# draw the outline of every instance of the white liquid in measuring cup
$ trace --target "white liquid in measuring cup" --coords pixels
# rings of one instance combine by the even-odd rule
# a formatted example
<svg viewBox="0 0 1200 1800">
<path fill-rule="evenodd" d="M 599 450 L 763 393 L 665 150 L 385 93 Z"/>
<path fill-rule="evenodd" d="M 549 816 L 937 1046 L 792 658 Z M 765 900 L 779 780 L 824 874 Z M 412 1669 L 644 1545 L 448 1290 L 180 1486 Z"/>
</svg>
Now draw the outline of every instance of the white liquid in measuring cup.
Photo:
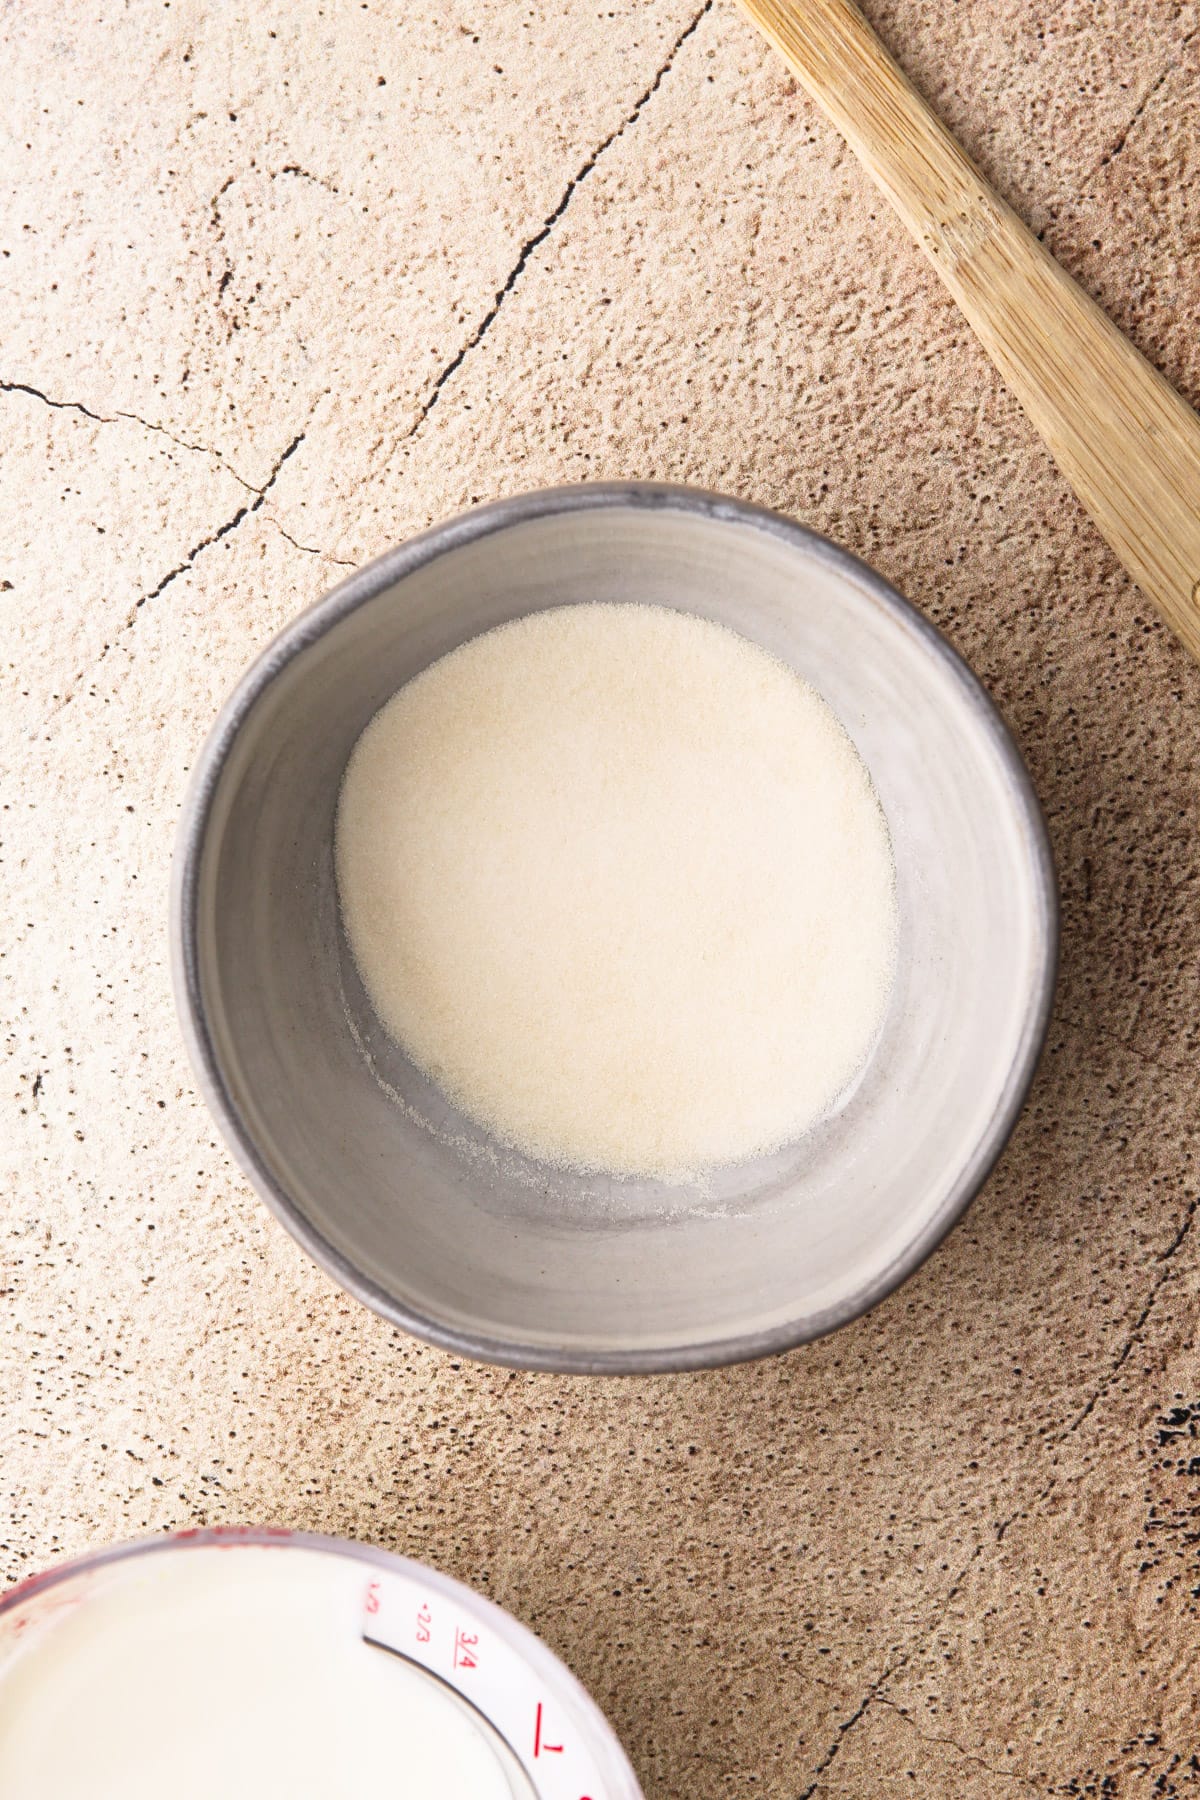
<svg viewBox="0 0 1200 1800">
<path fill-rule="evenodd" d="M 368 1640 L 371 1593 L 362 1562 L 296 1547 L 281 1549 L 232 1545 L 146 1555 L 99 1568 L 74 1592 L 70 1581 L 32 1607 L 27 1629 L 0 1642 L 0 1795 L 5 1800 L 307 1800 L 528 1800 L 534 1792 L 512 1753 L 483 1717 L 434 1674 Z"/>
</svg>

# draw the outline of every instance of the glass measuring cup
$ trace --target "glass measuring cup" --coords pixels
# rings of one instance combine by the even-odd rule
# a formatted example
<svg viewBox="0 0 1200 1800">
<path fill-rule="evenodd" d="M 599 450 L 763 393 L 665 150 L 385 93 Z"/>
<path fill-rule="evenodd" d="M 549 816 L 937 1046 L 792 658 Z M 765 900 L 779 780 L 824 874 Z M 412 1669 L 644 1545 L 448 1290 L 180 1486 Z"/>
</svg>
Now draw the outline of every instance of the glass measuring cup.
<svg viewBox="0 0 1200 1800">
<path fill-rule="evenodd" d="M 254 1794 L 257 1800 L 352 1800 L 382 1792 L 426 1800 L 641 1800 L 640 1789 L 615 1737 L 591 1698 L 541 1642 L 507 1614 L 460 1583 L 405 1558 L 336 1539 L 253 1528 L 198 1531 L 120 1546 L 48 1571 L 0 1598 L 0 1792 L 20 1791 L 24 1800 L 99 1800 L 118 1791 L 128 1800 L 163 1792 Z"/>
</svg>

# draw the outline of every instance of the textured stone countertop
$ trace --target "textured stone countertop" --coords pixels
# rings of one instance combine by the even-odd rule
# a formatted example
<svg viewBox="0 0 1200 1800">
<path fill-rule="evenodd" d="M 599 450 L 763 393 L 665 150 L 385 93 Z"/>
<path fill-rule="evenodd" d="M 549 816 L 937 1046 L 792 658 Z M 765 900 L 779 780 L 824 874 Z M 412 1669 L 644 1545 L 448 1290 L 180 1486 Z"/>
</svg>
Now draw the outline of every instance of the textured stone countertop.
<svg viewBox="0 0 1200 1800">
<path fill-rule="evenodd" d="M 727 0 L 414 1 L 402 14 L 377 0 L 155 0 L 73 9 L 37 1 L 5 10 L 0 331 L 4 1055 L 0 1301 L 0 1532 L 7 1578 L 110 1540 L 181 1525 L 264 1520 L 350 1535 L 409 1552 L 477 1585 L 542 1633 L 608 1710 L 652 1799 L 1062 1795 L 1170 1798 L 1200 1785 L 1200 1390 L 1196 1130 L 1200 981 L 1200 676 L 1116 566 L 928 270 L 832 132 Z M 773 1362 L 681 1378 L 586 1381 L 474 1368 L 408 1340 L 343 1296 L 305 1257 L 236 1175 L 194 1090 L 173 1017 L 163 936 L 170 849 L 185 774 L 221 698 L 256 648 L 343 572 L 413 530 L 476 501 L 546 483 L 627 474 L 705 483 L 788 511 L 852 546 L 909 594 L 972 662 L 1018 736 L 1045 805 L 1061 872 L 1066 940 L 1058 1007 L 1033 1096 L 1003 1161 L 967 1219 L 913 1281 L 853 1328 Z M 875 0 L 879 28 L 1004 193 L 1194 403 L 1200 396 L 1200 16 L 1192 0 Z"/>
</svg>

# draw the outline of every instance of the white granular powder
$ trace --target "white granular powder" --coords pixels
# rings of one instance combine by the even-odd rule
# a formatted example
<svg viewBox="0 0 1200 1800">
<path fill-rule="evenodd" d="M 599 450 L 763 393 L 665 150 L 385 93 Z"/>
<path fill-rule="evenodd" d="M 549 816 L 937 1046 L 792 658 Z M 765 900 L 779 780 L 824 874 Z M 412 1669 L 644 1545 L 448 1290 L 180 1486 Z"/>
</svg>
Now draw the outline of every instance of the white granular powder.
<svg viewBox="0 0 1200 1800">
<path fill-rule="evenodd" d="M 472 1119 L 530 1156 L 579 1169 L 677 1179 L 781 1146 L 819 1119 L 861 1067 L 879 1028 L 891 980 L 896 930 L 894 872 L 885 820 L 864 765 L 826 702 L 783 664 L 726 628 L 671 609 L 591 603 L 526 616 L 464 644 L 405 685 L 371 722 L 353 750 L 340 795 L 336 832 L 337 875 L 348 940 L 379 1017 L 412 1059 Z"/>
</svg>

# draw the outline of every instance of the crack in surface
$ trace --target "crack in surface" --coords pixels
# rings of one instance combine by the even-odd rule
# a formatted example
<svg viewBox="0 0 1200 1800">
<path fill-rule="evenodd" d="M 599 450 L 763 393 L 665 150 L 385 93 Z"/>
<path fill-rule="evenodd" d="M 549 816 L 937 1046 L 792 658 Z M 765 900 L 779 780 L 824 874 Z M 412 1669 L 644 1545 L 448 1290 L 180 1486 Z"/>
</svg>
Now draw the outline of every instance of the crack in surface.
<svg viewBox="0 0 1200 1800">
<path fill-rule="evenodd" d="M 567 184 L 558 202 L 535 233 L 525 241 L 509 274 L 495 293 L 492 303 L 469 337 L 436 377 L 415 421 L 398 441 L 405 444 L 415 436 L 437 404 L 444 387 L 487 333 L 524 271 L 533 253 L 545 242 L 565 213 L 575 194 L 605 154 L 636 122 L 667 76 L 680 49 L 691 38 L 713 6 L 715 0 L 704 0 L 704 4 L 676 38 L 653 79 L 620 123 L 595 148 Z"/>
<path fill-rule="evenodd" d="M 102 421 L 125 420 L 135 423 L 148 431 L 165 436 L 171 442 L 182 449 L 212 457 L 241 486 L 249 493 L 258 493 L 258 489 L 234 468 L 223 452 L 210 446 L 191 442 L 178 436 L 164 425 L 148 420 L 132 412 L 117 408 L 112 420 Z"/>
<path fill-rule="evenodd" d="M 268 515 L 268 522 L 298 551 L 318 557 L 327 562 L 345 568 L 355 569 L 358 565 L 354 560 L 339 558 L 316 547 L 305 545 L 296 538 L 272 515 Z"/>
<path fill-rule="evenodd" d="M 222 198 L 237 179 L 236 173 L 230 173 L 209 202 L 211 224 L 224 265 L 217 284 L 216 298 L 218 309 L 222 309 L 225 293 L 233 279 L 233 266 L 226 247 L 220 205 Z M 232 323 L 227 319 L 227 326 Z M 233 335 L 231 326 L 229 334 Z"/>
<path fill-rule="evenodd" d="M 1157 1057 L 1143 1049 L 1131 1039 L 1117 1038 L 1112 1040 L 1123 1050 L 1127 1052 L 1153 1073 L 1176 1077 L 1190 1074 L 1193 1064 L 1186 1059 L 1177 1063 Z"/>
<path fill-rule="evenodd" d="M 1147 109 L 1179 65 L 1179 61 L 1200 34 L 1200 25 L 1187 33 L 1178 46 L 1178 50 L 1148 90 L 1113 144 L 1103 153 L 1097 166 L 1102 168 L 1112 163 L 1123 151 L 1130 136 L 1142 118 Z"/>
<path fill-rule="evenodd" d="M 98 423 L 108 423 L 112 421 L 97 414 L 81 403 L 59 400 L 52 398 L 34 386 L 23 382 L 0 380 L 0 391 L 12 393 L 22 393 L 35 398 L 48 407 L 58 410 L 66 410 L 75 411 Z"/>
<path fill-rule="evenodd" d="M 683 45 L 692 37 L 714 5 L 714 0 L 707 0 L 677 36 L 653 78 L 623 119 L 593 150 L 565 188 L 556 206 L 522 247 L 513 266 L 475 330 L 437 376 L 413 424 L 399 441 L 403 444 L 415 436 L 436 405 L 443 388 L 487 333 L 535 252 L 550 235 L 577 192 L 611 146 L 631 128 L 662 85 Z M 125 410 L 104 417 L 79 403 L 53 400 L 36 388 L 0 380 L 0 391 L 23 391 L 52 407 L 77 411 L 98 423 L 110 423 L 120 417 L 162 434 L 182 448 L 211 456 L 254 498 L 239 508 L 232 518 L 196 546 L 153 590 L 139 598 L 130 614 L 95 660 L 93 670 L 103 661 L 113 641 L 133 625 L 138 611 L 149 601 L 157 598 L 176 577 L 186 571 L 205 548 L 225 537 L 260 506 L 283 465 L 304 438 L 302 432 L 284 452 L 261 489 L 242 478 L 216 449 L 183 441 L 166 428 Z M 223 251 L 225 267 L 218 289 L 219 300 L 232 278 L 232 267 L 225 251 L 220 202 L 237 177 L 231 173 L 209 201 L 210 220 Z M 296 549 L 342 567 L 352 568 L 358 565 L 301 543 L 273 518 L 271 522 Z M 275 173 L 320 180 L 298 164 L 290 164 Z M 49 716 L 52 720 L 74 697 L 69 692 Z"/>
<path fill-rule="evenodd" d="M 846 1737 L 859 1722 L 879 1696 L 883 1684 L 895 1670 L 890 1664 L 874 1682 L 856 1710 L 838 1726 L 836 1735 L 832 1744 L 813 1771 L 813 1778 L 808 1787 L 798 1796 L 798 1800 L 810 1800 L 820 1782 L 820 1778 L 836 1758 Z"/>
<path fill-rule="evenodd" d="M 240 485 L 252 494 L 260 491 L 235 470 L 222 452 L 210 446 L 191 442 L 180 437 L 163 425 L 149 420 L 131 411 L 119 408 L 108 414 L 100 414 L 82 403 L 53 398 L 32 384 L 18 381 L 0 380 L 0 392 L 19 393 L 35 398 L 50 409 L 76 412 L 97 423 L 112 424 L 122 420 L 134 423 L 146 430 L 163 436 L 182 449 L 211 457 Z"/>
<path fill-rule="evenodd" d="M 1108 1372 L 1076 1418 L 1054 1442 L 1061 1443 L 1084 1423 L 1107 1392 L 1135 1346 L 1163 1287 L 1171 1272 L 1168 1266 L 1191 1232 L 1200 1204 L 1200 1196 L 1196 1196 L 1188 1203 L 1172 1241 L 1155 1259 L 1160 1268 L 1152 1284 L 1147 1298 L 1120 1352 Z"/>
<path fill-rule="evenodd" d="M 231 533 L 248 517 L 258 511 L 286 462 L 304 440 L 305 433 L 301 431 L 291 442 L 277 461 L 267 481 L 261 489 L 255 490 L 255 498 L 239 507 L 232 517 L 192 548 L 175 568 L 168 572 L 154 588 L 137 600 L 131 613 L 123 626 L 119 627 L 114 639 L 133 624 L 138 610 L 157 597 L 179 576 L 191 567 L 202 552 Z"/>
<path fill-rule="evenodd" d="M 1027 1515 L 1049 1497 L 1058 1481 L 1055 1474 L 1029 1504 L 1018 1508 L 996 1526 L 993 1541 L 980 1540 L 947 1591 L 936 1619 L 923 1641 L 901 1654 L 872 1684 L 857 1709 L 840 1726 L 832 1745 L 815 1769 L 813 1779 L 797 1800 L 810 1800 L 822 1776 L 839 1752 L 846 1737 L 876 1702 L 886 1704 L 911 1723 L 896 1702 L 887 1698 L 881 1691 L 888 1679 L 903 1672 L 922 1648 L 942 1628 L 949 1606 L 960 1594 L 974 1566 L 988 1549 L 994 1549 L 1003 1539 L 1010 1526 Z M 1200 1205 L 1200 1194 L 1189 1202 L 1170 1242 L 1154 1259 L 1160 1266 L 1145 1301 L 1119 1353 L 1098 1386 L 1074 1419 L 1051 1442 L 1052 1448 L 1061 1445 L 1081 1427 L 1107 1393 L 1117 1375 L 1132 1352 L 1171 1272 L 1170 1264 L 1191 1233 Z M 973 1760 L 982 1761 L 951 1740 L 944 1740 Z M 1038 1787 L 1032 1776 L 1013 1776 Z M 997 1769 L 996 1774 L 1014 1773 Z"/>
<path fill-rule="evenodd" d="M 138 598 L 128 615 L 112 634 L 90 666 L 89 674 L 94 675 L 117 640 L 134 626 L 140 610 L 148 603 L 158 598 L 174 580 L 189 570 L 205 550 L 234 532 L 243 521 L 259 510 L 286 463 L 304 441 L 306 433 L 303 429 L 291 441 L 276 461 L 265 483 L 259 488 L 251 490 L 255 497 L 239 507 L 235 513 L 215 530 L 192 547 L 181 561 L 160 580 L 155 587 Z M 51 723 L 71 702 L 78 691 L 78 686 L 62 697 L 58 705 L 47 717 L 46 724 Z"/>
<path fill-rule="evenodd" d="M 954 1738 L 926 1731 L 914 1720 L 910 1713 L 882 1694 L 878 1694 L 876 1698 L 879 1704 L 887 1707 L 898 1717 L 923 1741 L 952 1748 L 965 1760 L 999 1777 L 1018 1781 L 1041 1792 L 1042 1784 L 1024 1771 L 1004 1769 L 988 1762 L 983 1757 L 967 1748 Z"/>
<path fill-rule="evenodd" d="M 341 191 L 332 180 L 316 174 L 295 161 L 284 165 L 280 169 L 269 172 L 269 178 L 272 182 L 283 177 L 292 177 L 308 181 L 335 196 L 340 196 Z"/>
</svg>

